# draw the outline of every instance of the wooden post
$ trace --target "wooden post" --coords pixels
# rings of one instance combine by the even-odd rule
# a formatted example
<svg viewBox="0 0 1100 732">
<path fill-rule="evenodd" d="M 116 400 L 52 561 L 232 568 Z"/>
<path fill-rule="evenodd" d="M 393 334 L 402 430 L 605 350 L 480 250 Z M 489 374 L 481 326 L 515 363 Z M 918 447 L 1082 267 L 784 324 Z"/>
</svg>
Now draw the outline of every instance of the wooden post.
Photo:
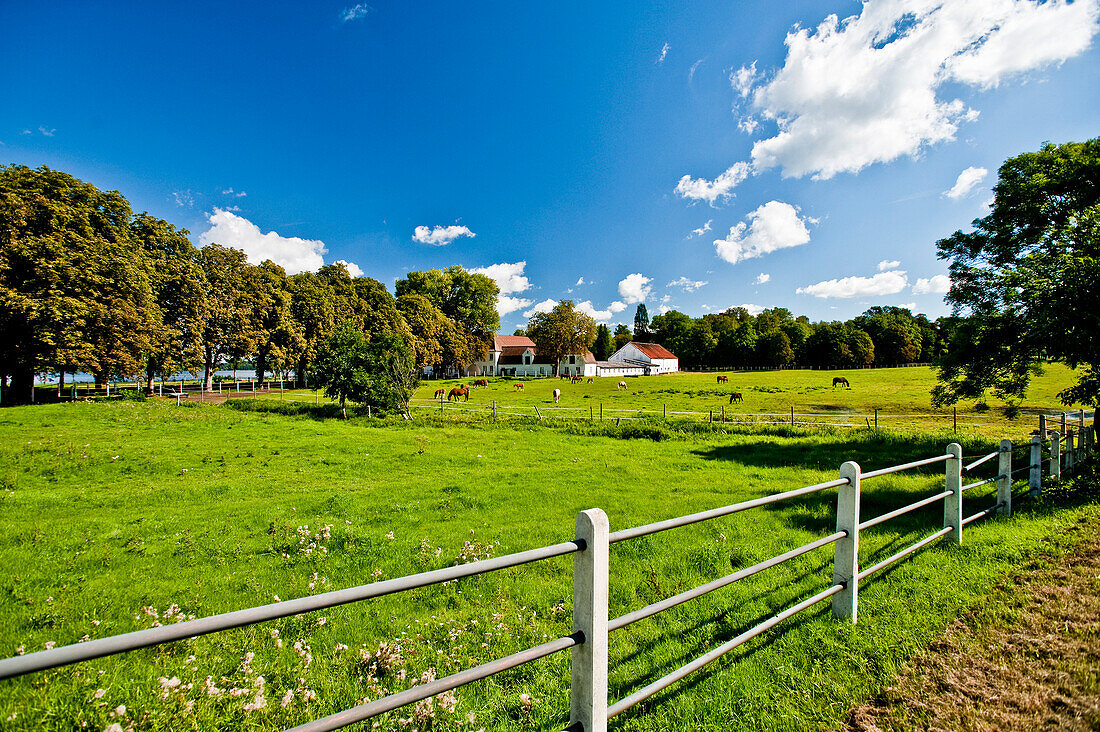
<svg viewBox="0 0 1100 732">
<path fill-rule="evenodd" d="M 1059 432 L 1053 431 L 1050 436 L 1050 463 L 1048 473 L 1052 479 L 1059 479 L 1061 472 L 1061 436 Z"/>
<path fill-rule="evenodd" d="M 874 426 L 877 431 L 878 425 L 878 410 L 876 407 L 874 410 Z"/>
<path fill-rule="evenodd" d="M 534 410 L 538 419 L 541 420 L 542 418 L 537 406 L 534 406 Z"/>
<path fill-rule="evenodd" d="M 1067 413 L 1063 411 L 1060 417 L 1060 435 L 1067 435 Z"/>
<path fill-rule="evenodd" d="M 594 418 L 594 413 L 593 408 L 590 404 L 590 420 L 591 422 Z"/>
<path fill-rule="evenodd" d="M 838 487 L 836 531 L 847 531 L 847 535 L 837 540 L 834 546 L 834 569 L 833 584 L 845 584 L 845 589 L 832 597 L 832 613 L 835 618 L 848 620 L 855 625 L 858 619 L 858 571 L 861 469 L 857 462 L 847 461 L 840 467 L 840 478 L 848 478 L 848 483 Z"/>
<path fill-rule="evenodd" d="M 1048 437 L 1047 418 L 1045 414 L 1041 414 L 1039 417 L 1039 436 L 1041 441 L 1046 441 Z"/>
<path fill-rule="evenodd" d="M 494 421 L 497 417 L 497 413 L 496 402 L 497 401 L 493 400 L 492 405 L 492 414 Z"/>
<path fill-rule="evenodd" d="M 962 483 L 961 479 L 962 467 L 962 447 L 957 443 L 951 443 L 946 450 L 952 457 L 946 461 L 945 472 L 945 491 L 951 491 L 952 495 L 948 496 L 944 499 L 944 528 L 951 527 L 955 530 L 943 538 L 946 543 L 962 544 Z"/>
<path fill-rule="evenodd" d="M 957 405 L 953 409 L 953 431 L 957 434 Z"/>
<path fill-rule="evenodd" d="M 1029 495 L 1036 495 L 1041 492 L 1041 439 L 1039 435 L 1033 435 L 1031 443 L 1030 458 L 1029 485 Z"/>
<path fill-rule="evenodd" d="M 710 410 L 708 420 L 711 423 L 713 423 L 713 410 Z"/>
<path fill-rule="evenodd" d="M 1007 516 L 1011 515 L 1012 457 L 1012 444 L 1010 440 L 1003 439 L 1000 444 L 999 449 L 997 491 L 998 513 Z"/>
<path fill-rule="evenodd" d="M 573 598 L 573 632 L 583 634 L 584 642 L 573 647 L 571 660 L 570 727 L 579 724 L 585 732 L 607 732 L 608 660 L 609 534 L 609 523 L 606 515 L 601 509 L 589 509 L 578 514 L 576 521 L 576 538 L 584 542 L 584 549 L 574 553 Z"/>
<path fill-rule="evenodd" d="M 667 419 L 667 407 L 664 403 L 662 406 L 662 411 L 663 419 Z"/>
<path fill-rule="evenodd" d="M 603 405 L 601 401 L 600 406 L 600 419 L 602 422 L 604 418 L 603 415 Z"/>
<path fill-rule="evenodd" d="M 725 423 L 725 413 L 724 404 L 721 408 L 721 419 L 722 423 Z"/>
<path fill-rule="evenodd" d="M 1076 453 L 1075 432 L 1074 428 L 1069 427 L 1066 435 L 1065 444 L 1064 467 L 1067 472 L 1071 472 L 1074 468 L 1076 460 Z"/>
<path fill-rule="evenodd" d="M 371 410 L 371 406 L 369 403 L 367 406 L 368 414 L 368 418 L 371 418 L 372 415 Z"/>
</svg>

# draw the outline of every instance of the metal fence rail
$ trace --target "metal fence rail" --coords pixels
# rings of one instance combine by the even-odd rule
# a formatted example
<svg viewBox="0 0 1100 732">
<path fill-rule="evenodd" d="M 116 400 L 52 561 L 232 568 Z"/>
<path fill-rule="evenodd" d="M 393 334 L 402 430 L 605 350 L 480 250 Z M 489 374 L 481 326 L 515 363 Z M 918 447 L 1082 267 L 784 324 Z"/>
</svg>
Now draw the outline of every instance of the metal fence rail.
<svg viewBox="0 0 1100 732">
<path fill-rule="evenodd" d="M 858 587 L 863 580 L 941 539 L 961 544 L 965 526 L 998 513 L 1009 515 L 1014 497 L 1012 491 L 1014 474 L 1029 472 L 1028 495 L 1041 491 L 1043 466 L 1053 471 L 1093 453 L 1092 430 L 1077 445 L 1066 435 L 1056 434 L 1046 444 L 1037 433 L 1031 441 L 1028 465 L 1014 471 L 1012 442 L 1002 439 L 999 449 L 964 466 L 960 445 L 952 443 L 945 454 L 863 473 L 857 463 L 845 462 L 837 479 L 720 507 L 611 532 L 605 514 L 598 508 L 579 513 L 573 540 L 471 563 L 134 632 L 0 660 L 0 680 L 68 664 L 450 581 L 560 556 L 573 555 L 573 633 L 495 660 L 295 727 L 293 732 L 321 732 L 341 728 L 572 648 L 569 729 L 602 732 L 611 719 L 786 620 L 832 597 L 832 616 L 853 622 L 857 621 Z M 835 532 L 745 568 L 612 619 L 608 612 L 611 544 L 674 529 L 819 492 L 837 487 Z M 614 703 L 608 705 L 608 634 L 832 544 L 834 548 L 832 582 L 827 588 L 772 615 L 733 638 Z M 945 462 L 943 491 L 870 519 L 859 521 L 862 480 Z M 941 501 L 944 507 L 943 527 L 867 568 L 859 567 L 860 532 Z M 995 504 L 964 518 L 962 514 L 962 492 L 994 482 L 998 483 Z M 978 468 L 998 456 L 996 475 L 964 486 L 961 473 Z"/>
</svg>

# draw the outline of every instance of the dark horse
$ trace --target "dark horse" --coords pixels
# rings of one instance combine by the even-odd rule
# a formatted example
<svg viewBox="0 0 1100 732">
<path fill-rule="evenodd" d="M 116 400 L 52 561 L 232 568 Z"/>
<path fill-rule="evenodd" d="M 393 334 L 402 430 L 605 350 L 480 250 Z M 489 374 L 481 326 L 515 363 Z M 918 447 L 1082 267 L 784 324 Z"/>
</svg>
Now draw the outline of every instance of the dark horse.
<svg viewBox="0 0 1100 732">
<path fill-rule="evenodd" d="M 851 388 L 848 380 L 844 377 L 834 377 L 832 383 L 834 388 L 838 385 L 842 385 L 847 388 Z"/>
<path fill-rule="evenodd" d="M 454 387 L 450 390 L 447 396 L 448 401 L 456 400 L 460 397 L 464 397 L 465 402 L 469 400 L 469 386 Z"/>
<path fill-rule="evenodd" d="M 728 381 L 728 377 L 723 375 L 718 375 L 716 378 L 716 383 L 727 383 Z"/>
<path fill-rule="evenodd" d="M 736 402 L 740 403 L 743 402 L 743 396 L 741 392 L 733 392 L 730 397 L 729 403 L 732 404 Z"/>
</svg>

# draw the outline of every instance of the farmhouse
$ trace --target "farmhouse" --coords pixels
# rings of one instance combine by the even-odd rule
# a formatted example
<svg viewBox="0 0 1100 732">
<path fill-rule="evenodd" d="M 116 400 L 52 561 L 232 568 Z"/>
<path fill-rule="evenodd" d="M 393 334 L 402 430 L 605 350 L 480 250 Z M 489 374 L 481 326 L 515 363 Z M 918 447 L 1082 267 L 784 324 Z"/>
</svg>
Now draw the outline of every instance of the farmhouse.
<svg viewBox="0 0 1100 732">
<path fill-rule="evenodd" d="M 653 343 L 630 341 L 609 357 L 609 362 L 616 364 L 622 364 L 642 368 L 645 375 L 665 374 L 678 372 L 678 357 L 663 346 Z"/>
<path fill-rule="evenodd" d="M 487 376 L 510 376 L 527 377 L 552 375 L 553 363 L 539 360 L 536 346 L 532 340 L 524 336 L 512 336 L 496 334 L 494 338 L 493 348 L 484 359 L 476 362 L 470 366 L 468 375 Z"/>
<path fill-rule="evenodd" d="M 586 350 L 583 354 L 572 354 L 563 357 L 559 364 L 558 371 L 558 375 L 592 377 L 597 376 L 597 362 L 594 356 L 591 352 Z"/>
</svg>

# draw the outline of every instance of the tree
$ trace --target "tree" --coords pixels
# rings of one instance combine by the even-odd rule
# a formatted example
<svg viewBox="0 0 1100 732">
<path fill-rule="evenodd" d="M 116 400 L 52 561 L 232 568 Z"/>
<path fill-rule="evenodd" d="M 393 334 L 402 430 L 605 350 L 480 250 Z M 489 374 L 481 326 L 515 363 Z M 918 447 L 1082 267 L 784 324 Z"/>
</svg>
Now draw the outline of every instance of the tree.
<svg viewBox="0 0 1100 732">
<path fill-rule="evenodd" d="M 321 345 L 318 350 L 312 373 L 315 388 L 322 388 L 327 397 L 339 400 L 342 413 L 346 419 L 346 401 L 350 400 L 357 403 L 366 401 L 370 386 L 369 377 L 369 368 L 372 358 L 367 339 L 351 320 L 343 320 Z"/>
<path fill-rule="evenodd" d="M 690 340 L 694 321 L 687 315 L 674 309 L 654 317 L 650 325 L 650 331 L 653 339 L 667 348 L 687 362 L 696 363 L 692 357 L 694 353 Z"/>
<path fill-rule="evenodd" d="M 415 361 L 422 367 L 431 365 L 437 373 L 442 373 L 447 365 L 468 363 L 477 358 L 470 350 L 469 342 L 455 323 L 448 318 L 425 297 L 417 294 L 406 294 L 397 298 L 397 305 L 411 334 L 408 343 L 414 354 Z"/>
<path fill-rule="evenodd" d="M 417 363 L 414 351 L 401 335 L 387 331 L 374 335 L 367 348 L 367 366 L 368 376 L 366 397 L 369 403 L 381 409 L 389 411 L 399 411 L 409 416 L 409 404 L 414 393 L 420 382 L 420 369 Z"/>
<path fill-rule="evenodd" d="M 293 317 L 299 328 L 305 344 L 299 353 L 295 367 L 297 382 L 304 384 L 311 365 L 316 358 L 322 344 L 326 341 L 336 324 L 337 305 L 334 294 L 324 281 L 315 274 L 307 272 L 293 275 L 289 278 L 292 292 L 291 308 Z"/>
<path fill-rule="evenodd" d="M 499 288 L 494 281 L 483 275 L 470 273 L 460 266 L 454 265 L 444 270 L 433 269 L 422 272 L 410 272 L 405 279 L 396 281 L 396 297 L 412 294 L 423 296 L 456 324 L 460 333 L 467 342 L 468 360 L 453 364 L 462 367 L 485 355 L 493 344 L 493 335 L 500 328 L 499 316 L 496 307 Z"/>
<path fill-rule="evenodd" d="M 614 341 L 614 350 L 612 353 L 616 352 L 633 340 L 632 332 L 630 330 L 626 325 L 621 323 L 617 325 L 613 335 Z"/>
<path fill-rule="evenodd" d="M 974 232 L 958 232 L 936 243 L 940 258 L 950 260 L 951 287 L 946 299 L 957 315 L 970 314 L 954 329 L 947 352 L 937 360 L 939 384 L 933 389 L 933 403 L 952 404 L 963 398 L 979 398 L 989 389 L 1002 398 L 1023 398 L 1044 357 L 1063 360 L 1071 367 L 1085 366 L 1075 385 L 1058 395 L 1065 404 L 1100 400 L 1100 289 L 1100 137 L 1085 142 L 1043 146 L 1041 150 L 1012 157 L 1000 166 L 991 213 L 973 222 Z"/>
<path fill-rule="evenodd" d="M 265 260 L 254 270 L 250 271 L 259 303 L 258 316 L 258 337 L 255 349 L 255 366 L 258 382 L 263 384 L 268 368 L 280 374 L 291 368 L 305 348 L 306 342 L 302 327 L 293 316 L 291 283 L 283 268 L 270 260 Z"/>
<path fill-rule="evenodd" d="M 131 209 L 120 192 L 104 192 L 69 175 L 43 167 L 36 169 L 15 165 L 0 167 L 0 334 L 0 375 L 12 376 L 17 395 L 29 394 L 35 372 L 85 369 L 104 379 L 113 374 L 135 375 L 141 372 L 162 322 L 155 302 L 149 265 L 142 247 L 130 231 Z"/>
<path fill-rule="evenodd" d="M 759 363 L 766 366 L 783 366 L 791 364 L 794 360 L 794 353 L 788 335 L 782 330 L 778 328 L 759 336 L 756 345 L 757 358 Z"/>
<path fill-rule="evenodd" d="M 583 353 L 593 342 L 596 332 L 596 325 L 593 318 L 577 310 L 572 300 L 563 300 L 548 313 L 537 313 L 530 319 L 527 329 L 528 336 L 535 342 L 540 359 L 550 359 L 556 376 L 559 363 L 564 355 Z"/>
<path fill-rule="evenodd" d="M 597 361 L 606 361 L 615 350 L 611 332 L 608 326 L 604 324 L 597 325 L 595 341 L 593 348 L 593 354 Z"/>
<path fill-rule="evenodd" d="M 203 316 L 201 337 L 202 341 L 204 374 L 204 390 L 212 389 L 213 372 L 225 357 L 241 358 L 254 351 L 260 338 L 259 317 L 260 301 L 255 286 L 254 265 L 250 265 L 244 252 L 213 243 L 201 248 L 199 255 L 199 263 L 204 273 L 206 307 Z"/>
<path fill-rule="evenodd" d="M 644 303 L 640 303 L 637 308 L 634 320 L 634 332 L 633 330 L 634 339 L 644 341 L 648 340 L 651 335 L 650 328 L 650 322 L 647 309 Z"/>
</svg>

